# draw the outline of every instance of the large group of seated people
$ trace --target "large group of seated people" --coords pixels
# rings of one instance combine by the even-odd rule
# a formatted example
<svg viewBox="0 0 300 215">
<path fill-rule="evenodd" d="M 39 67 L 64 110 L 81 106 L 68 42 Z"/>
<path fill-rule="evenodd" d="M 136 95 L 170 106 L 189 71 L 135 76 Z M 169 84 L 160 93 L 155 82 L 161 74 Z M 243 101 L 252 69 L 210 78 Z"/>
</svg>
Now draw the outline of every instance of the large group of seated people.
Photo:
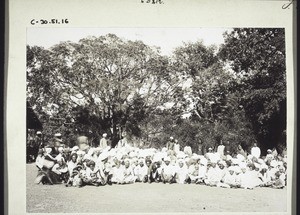
<svg viewBox="0 0 300 215">
<path fill-rule="evenodd" d="M 53 147 L 44 146 L 40 148 L 35 163 L 38 169 L 38 174 L 35 181 L 36 184 L 64 184 L 68 187 L 82 187 L 87 185 L 98 186 L 118 184 L 149 183 L 160 183 L 169 184 L 173 183 L 182 184 L 195 184 L 220 187 L 223 188 L 235 188 L 252 189 L 258 187 L 285 188 L 287 179 L 287 156 L 275 155 L 269 149 L 265 157 L 260 155 L 260 149 L 255 145 L 249 154 L 238 154 L 231 155 L 209 148 L 208 152 L 203 155 L 197 154 L 192 152 L 191 147 L 187 146 L 182 149 L 174 147 L 170 149 L 170 145 L 159 149 L 153 148 L 143 149 L 126 145 L 119 145 L 113 148 L 109 146 L 94 147 L 88 146 L 83 150 L 77 145 L 71 148 L 63 146 L 57 147 L 57 153 L 53 153 Z"/>
</svg>

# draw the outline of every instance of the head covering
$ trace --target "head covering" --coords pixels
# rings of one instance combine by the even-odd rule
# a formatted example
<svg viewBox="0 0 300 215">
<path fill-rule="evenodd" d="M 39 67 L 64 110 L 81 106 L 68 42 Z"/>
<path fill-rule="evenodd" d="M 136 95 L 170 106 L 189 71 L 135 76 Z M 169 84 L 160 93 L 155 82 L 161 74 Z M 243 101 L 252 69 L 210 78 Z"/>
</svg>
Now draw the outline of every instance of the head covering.
<svg viewBox="0 0 300 215">
<path fill-rule="evenodd" d="M 229 155 L 226 155 L 226 160 L 228 161 L 233 159 L 231 155 L 227 154 Z"/>
<path fill-rule="evenodd" d="M 278 166 L 278 162 L 276 160 L 272 160 L 270 163 L 270 166 L 274 168 Z"/>
<path fill-rule="evenodd" d="M 247 164 L 245 162 L 241 162 L 239 165 L 240 168 L 243 169 L 247 168 Z"/>
<path fill-rule="evenodd" d="M 250 154 L 247 156 L 248 160 L 252 160 L 253 156 L 253 155 Z"/>
<path fill-rule="evenodd" d="M 164 161 L 169 161 L 170 162 L 171 161 L 170 156 L 169 158 L 168 156 L 164 158 Z"/>
<path fill-rule="evenodd" d="M 108 151 L 104 150 L 99 156 L 99 160 L 102 161 L 108 158 L 109 154 Z"/>
<path fill-rule="evenodd" d="M 237 154 L 237 159 L 240 161 L 244 161 L 245 159 L 246 158 L 242 155 L 241 154 Z"/>
<path fill-rule="evenodd" d="M 63 147 L 59 147 L 58 150 L 59 153 L 62 153 L 64 151 Z"/>
<path fill-rule="evenodd" d="M 57 133 L 53 135 L 56 137 L 61 137 L 62 136 L 61 133 Z"/>
<path fill-rule="evenodd" d="M 164 146 L 161 150 L 161 152 L 167 152 L 169 150 L 165 147 Z"/>
<path fill-rule="evenodd" d="M 126 158 L 125 160 L 124 158 L 124 163 L 127 162 L 131 163 L 130 162 L 130 159 Z"/>
<path fill-rule="evenodd" d="M 107 137 L 107 133 L 105 133 L 101 136 L 106 137 Z"/>
<path fill-rule="evenodd" d="M 241 162 L 237 159 L 235 158 L 234 158 L 232 160 L 232 164 L 237 165 Z"/>
<path fill-rule="evenodd" d="M 71 150 L 72 151 L 78 151 L 79 149 L 79 147 L 78 146 L 74 146 Z"/>
<path fill-rule="evenodd" d="M 137 154 L 133 151 L 132 150 L 129 154 L 129 157 L 132 158 L 137 156 Z"/>
<path fill-rule="evenodd" d="M 237 173 L 241 173 L 241 168 L 238 166 L 234 166 L 234 171 Z"/>
<path fill-rule="evenodd" d="M 45 150 L 47 154 L 48 152 L 48 154 L 52 152 L 52 148 L 48 148 L 48 146 Z"/>
<path fill-rule="evenodd" d="M 218 163 L 224 166 L 226 166 L 226 162 L 223 160 L 219 160 Z"/>
<path fill-rule="evenodd" d="M 177 154 L 177 159 L 180 159 L 185 158 L 186 155 L 183 151 L 179 151 Z"/>
<path fill-rule="evenodd" d="M 63 139 L 57 138 L 53 139 L 56 141 L 54 142 L 60 142 L 61 144 L 62 140 Z"/>
<path fill-rule="evenodd" d="M 90 148 L 87 154 L 90 156 L 92 156 L 95 151 L 94 148 Z"/>
<path fill-rule="evenodd" d="M 177 163 L 184 163 L 185 160 L 183 159 L 179 159 L 178 158 Z"/>
<path fill-rule="evenodd" d="M 77 153 L 77 155 L 82 155 L 82 156 L 86 154 L 84 151 L 80 150 L 78 150 Z"/>
<path fill-rule="evenodd" d="M 206 158 L 202 158 L 201 160 L 200 158 L 200 164 L 205 165 L 205 167 L 208 163 L 208 160 Z"/>
<path fill-rule="evenodd" d="M 170 139 L 171 140 L 175 139 L 171 136 Z"/>
<path fill-rule="evenodd" d="M 260 164 L 256 163 L 253 163 L 256 169 L 257 167 L 259 169 L 260 168 Z"/>
<path fill-rule="evenodd" d="M 258 161 L 259 164 L 264 164 L 265 163 L 263 159 L 259 158 Z"/>
<path fill-rule="evenodd" d="M 84 161 L 85 160 L 92 160 L 92 157 L 90 155 L 86 154 L 84 155 L 82 160 Z"/>
<path fill-rule="evenodd" d="M 264 169 L 268 169 L 268 166 L 266 164 L 262 164 L 261 166 L 260 164 L 260 170 Z"/>
<path fill-rule="evenodd" d="M 42 134 L 42 132 L 41 131 L 37 131 L 36 134 Z"/>
<path fill-rule="evenodd" d="M 230 166 L 228 169 L 228 171 L 235 171 L 235 170 L 234 166 Z"/>
</svg>

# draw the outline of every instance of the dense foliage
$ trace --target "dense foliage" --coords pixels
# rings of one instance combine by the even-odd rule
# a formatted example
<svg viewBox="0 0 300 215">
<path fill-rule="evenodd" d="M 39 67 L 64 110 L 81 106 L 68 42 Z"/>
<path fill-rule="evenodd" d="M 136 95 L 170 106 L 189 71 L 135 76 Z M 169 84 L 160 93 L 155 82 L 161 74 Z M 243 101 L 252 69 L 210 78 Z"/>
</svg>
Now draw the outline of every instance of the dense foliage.
<svg viewBox="0 0 300 215">
<path fill-rule="evenodd" d="M 176 49 L 171 57 L 161 55 L 159 49 L 147 46 L 141 41 L 129 41 L 110 34 L 105 36 L 84 38 L 77 43 L 63 42 L 48 49 L 35 46 L 27 46 L 27 99 L 43 124 L 44 141 L 50 141 L 55 132 L 62 133 L 67 144 L 72 146 L 77 135 L 88 135 L 93 145 L 97 145 L 103 132 L 108 133 L 114 146 L 125 131 L 129 140 L 136 145 L 147 147 L 151 146 L 163 147 L 170 136 L 174 136 L 182 146 L 189 145 L 196 151 L 204 152 L 209 147 L 215 147 L 222 141 L 229 144 L 233 152 L 239 144 L 246 150 L 257 140 L 264 150 L 271 147 L 285 146 L 286 108 L 285 53 L 283 29 L 235 29 L 224 34 L 225 42 L 218 51 L 215 46 L 207 47 L 200 42 L 184 44 Z"/>
</svg>

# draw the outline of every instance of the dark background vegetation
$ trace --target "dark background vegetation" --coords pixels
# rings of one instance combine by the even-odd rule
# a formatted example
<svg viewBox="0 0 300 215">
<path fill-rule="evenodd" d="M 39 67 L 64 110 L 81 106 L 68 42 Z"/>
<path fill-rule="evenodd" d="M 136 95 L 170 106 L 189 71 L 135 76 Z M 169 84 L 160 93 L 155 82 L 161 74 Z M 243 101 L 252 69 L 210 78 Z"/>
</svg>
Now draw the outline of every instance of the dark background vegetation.
<svg viewBox="0 0 300 215">
<path fill-rule="evenodd" d="M 194 151 L 204 153 L 209 146 L 214 148 L 222 141 L 234 152 L 239 144 L 248 151 L 256 140 L 264 153 L 270 148 L 276 148 L 279 153 L 286 148 L 286 80 L 285 41 L 284 29 L 248 28 L 239 28 L 223 34 L 225 41 L 218 50 L 215 46 L 205 46 L 202 42 L 186 43 L 179 47 L 169 56 L 162 55 L 158 49 L 148 46 L 141 41 L 129 41 L 110 34 L 105 36 L 83 38 L 78 43 L 63 42 L 48 49 L 35 46 L 27 46 L 27 102 L 43 126 L 44 141 L 50 142 L 54 132 L 63 133 L 63 139 L 67 145 L 74 146 L 77 135 L 87 135 L 93 145 L 97 145 L 103 133 L 108 133 L 113 146 L 121 138 L 122 132 L 126 131 L 128 138 L 133 144 L 145 147 L 163 147 L 170 136 L 174 136 L 182 146 L 190 145 Z M 191 84 L 184 84 L 187 80 Z M 188 113 L 188 117 L 181 117 Z"/>
</svg>

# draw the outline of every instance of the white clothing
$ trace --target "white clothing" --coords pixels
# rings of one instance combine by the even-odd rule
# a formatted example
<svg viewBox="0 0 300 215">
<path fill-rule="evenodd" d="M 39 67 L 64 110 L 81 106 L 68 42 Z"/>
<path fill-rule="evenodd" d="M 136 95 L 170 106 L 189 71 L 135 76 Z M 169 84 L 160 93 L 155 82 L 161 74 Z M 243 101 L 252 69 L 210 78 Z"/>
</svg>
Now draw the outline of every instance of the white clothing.
<svg viewBox="0 0 300 215">
<path fill-rule="evenodd" d="M 251 152 L 251 154 L 252 156 L 258 158 L 256 159 L 260 158 L 261 152 L 260 148 L 256 146 L 257 147 L 252 147 Z"/>
</svg>

